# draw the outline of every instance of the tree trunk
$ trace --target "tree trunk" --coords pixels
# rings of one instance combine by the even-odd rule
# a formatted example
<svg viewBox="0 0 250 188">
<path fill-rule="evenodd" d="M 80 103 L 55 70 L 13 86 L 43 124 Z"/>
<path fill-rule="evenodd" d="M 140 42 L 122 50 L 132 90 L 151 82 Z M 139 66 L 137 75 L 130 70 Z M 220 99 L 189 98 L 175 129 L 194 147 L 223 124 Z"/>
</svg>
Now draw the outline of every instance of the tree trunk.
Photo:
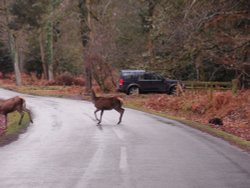
<svg viewBox="0 0 250 188">
<path fill-rule="evenodd" d="M 41 31 L 39 33 L 39 41 L 40 53 L 42 65 L 43 71 L 43 78 L 47 80 L 48 80 L 48 68 L 45 62 L 45 55 L 44 50 L 44 46 L 43 42 L 44 43 L 43 35 L 43 31 L 41 28 Z"/>
<path fill-rule="evenodd" d="M 92 72 L 90 62 L 87 60 L 89 55 L 88 52 L 89 47 L 90 49 L 91 39 L 91 28 L 90 30 L 91 25 L 90 10 L 91 4 L 91 0 L 79 0 L 79 6 L 81 18 L 80 24 L 81 22 L 80 30 L 81 34 L 81 38 L 83 49 L 83 57 L 85 65 L 85 71 L 86 89 L 86 93 L 90 93 L 92 86 Z"/>
<path fill-rule="evenodd" d="M 153 40 L 151 34 L 152 34 L 153 24 L 153 18 L 155 7 L 157 3 L 157 1 L 153 0 L 148 0 L 146 1 L 148 5 L 147 10 L 147 14 L 146 14 L 144 19 L 145 19 L 146 30 L 147 34 L 147 48 L 149 59 L 148 58 L 150 67 L 151 66 L 154 66 L 154 61 L 155 57 L 154 52 L 154 45 Z"/>
<path fill-rule="evenodd" d="M 154 66 L 154 50 L 152 38 L 150 33 L 148 33 L 148 48 L 149 60 L 149 64 L 152 66 Z"/>
<path fill-rule="evenodd" d="M 16 81 L 16 85 L 18 86 L 22 85 L 21 75 L 20 70 L 19 63 L 18 59 L 19 61 L 19 56 L 18 51 L 16 39 L 12 32 L 12 31 L 9 30 L 9 42 L 11 54 L 12 60 L 14 64 L 14 68 Z"/>
<path fill-rule="evenodd" d="M 16 39 L 12 30 L 7 26 L 8 35 L 8 39 L 10 51 L 12 60 L 14 65 L 14 69 L 16 81 L 16 85 L 18 86 L 22 85 L 21 75 L 19 65 L 19 61 L 18 52 L 17 43 Z M 6 12 L 6 21 L 8 26 L 10 22 L 10 18 L 9 16 L 10 14 L 7 7 L 8 7 L 6 1 L 4 1 L 4 5 Z"/>
<path fill-rule="evenodd" d="M 202 62 L 202 58 L 198 56 L 195 60 L 196 74 L 197 78 L 195 78 L 199 81 L 203 81 L 205 80 L 205 76 L 204 67 Z"/>
<path fill-rule="evenodd" d="M 54 56 L 53 45 L 53 12 L 53 2 L 50 2 L 49 9 L 49 13 L 50 15 L 46 25 L 46 39 L 45 48 L 46 62 L 48 66 L 48 79 L 50 80 L 54 80 L 53 67 L 53 60 Z"/>
</svg>

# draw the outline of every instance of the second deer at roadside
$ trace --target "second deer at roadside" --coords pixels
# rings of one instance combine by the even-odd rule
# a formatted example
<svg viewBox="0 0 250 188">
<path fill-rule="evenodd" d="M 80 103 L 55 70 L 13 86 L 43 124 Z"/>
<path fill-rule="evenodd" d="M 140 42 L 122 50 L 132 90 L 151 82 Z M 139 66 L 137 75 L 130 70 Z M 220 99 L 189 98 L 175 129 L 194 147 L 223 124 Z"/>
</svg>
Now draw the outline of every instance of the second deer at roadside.
<svg viewBox="0 0 250 188">
<path fill-rule="evenodd" d="M 5 129 L 7 126 L 7 115 L 12 112 L 16 111 L 20 113 L 21 116 L 19 121 L 19 125 L 21 124 L 24 114 L 24 112 L 27 112 L 29 116 L 31 122 L 33 123 L 31 115 L 30 110 L 27 109 L 25 105 L 25 100 L 23 98 L 16 96 L 17 97 L 10 98 L 2 101 L 0 105 L 0 114 L 4 115 L 5 119 Z"/>
</svg>

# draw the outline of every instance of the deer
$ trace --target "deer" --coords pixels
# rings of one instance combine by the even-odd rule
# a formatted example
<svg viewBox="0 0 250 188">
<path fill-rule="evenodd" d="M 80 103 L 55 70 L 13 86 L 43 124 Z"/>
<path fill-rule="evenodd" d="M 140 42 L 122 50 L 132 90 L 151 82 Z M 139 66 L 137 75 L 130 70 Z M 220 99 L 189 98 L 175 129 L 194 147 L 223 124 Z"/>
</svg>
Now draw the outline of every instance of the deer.
<svg viewBox="0 0 250 188">
<path fill-rule="evenodd" d="M 0 114 L 3 115 L 4 115 L 5 121 L 5 127 L 7 127 L 7 115 L 12 112 L 17 111 L 21 116 L 21 117 L 18 124 L 20 125 L 22 121 L 24 114 L 24 112 L 27 112 L 29 116 L 31 124 L 33 122 L 30 111 L 26 107 L 26 103 L 24 99 L 18 96 L 15 97 L 14 97 L 4 100 L 0 103 Z"/>
<path fill-rule="evenodd" d="M 113 110 L 113 109 L 117 111 L 120 115 L 119 120 L 117 124 L 120 124 L 122 120 L 123 114 L 125 110 L 125 109 L 122 108 L 123 103 L 121 98 L 113 96 L 114 97 L 103 97 L 101 96 L 97 97 L 95 92 L 92 88 L 91 92 L 92 96 L 92 100 L 96 108 L 95 112 L 94 113 L 95 117 L 98 122 L 98 126 L 101 123 L 103 114 L 105 110 Z M 100 119 L 97 118 L 97 112 L 101 110 Z"/>
</svg>

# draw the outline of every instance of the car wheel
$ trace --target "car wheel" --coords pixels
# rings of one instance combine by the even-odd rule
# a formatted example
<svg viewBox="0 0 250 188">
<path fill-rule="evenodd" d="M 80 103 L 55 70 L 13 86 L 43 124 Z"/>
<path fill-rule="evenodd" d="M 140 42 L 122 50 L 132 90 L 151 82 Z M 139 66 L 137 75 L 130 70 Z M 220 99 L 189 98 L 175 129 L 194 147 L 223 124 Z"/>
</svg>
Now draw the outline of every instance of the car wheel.
<svg viewBox="0 0 250 188">
<path fill-rule="evenodd" d="M 135 86 L 133 86 L 129 88 L 127 94 L 130 95 L 138 95 L 139 93 L 139 88 Z"/>
<path fill-rule="evenodd" d="M 169 95 L 174 95 L 176 92 L 176 87 L 174 86 L 172 87 L 171 87 L 169 91 Z"/>
</svg>

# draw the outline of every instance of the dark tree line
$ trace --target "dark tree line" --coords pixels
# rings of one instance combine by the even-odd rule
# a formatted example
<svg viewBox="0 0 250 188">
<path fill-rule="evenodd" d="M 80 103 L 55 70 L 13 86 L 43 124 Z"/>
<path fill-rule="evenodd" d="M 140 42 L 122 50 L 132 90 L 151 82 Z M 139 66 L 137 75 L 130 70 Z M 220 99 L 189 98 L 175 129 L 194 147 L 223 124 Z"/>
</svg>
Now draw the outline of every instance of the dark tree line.
<svg viewBox="0 0 250 188">
<path fill-rule="evenodd" d="M 100 85 L 103 90 L 108 90 L 111 85 L 115 85 L 115 76 L 118 70 L 131 68 L 154 70 L 172 78 L 186 80 L 217 81 L 230 81 L 236 78 L 246 80 L 250 78 L 250 2 L 246 0 L 210 0 L 130 0 L 126 1 L 114 0 L 79 0 L 75 1 L 65 0 L 44 1 L 28 0 L 4 0 L 0 5 L 0 23 L 3 27 L 0 31 L 0 64 L 0 71 L 4 73 L 12 71 L 18 72 L 18 68 L 23 72 L 36 72 L 38 76 L 51 80 L 66 71 L 74 75 L 83 75 L 86 79 L 87 88 L 91 88 L 92 78 Z"/>
</svg>

